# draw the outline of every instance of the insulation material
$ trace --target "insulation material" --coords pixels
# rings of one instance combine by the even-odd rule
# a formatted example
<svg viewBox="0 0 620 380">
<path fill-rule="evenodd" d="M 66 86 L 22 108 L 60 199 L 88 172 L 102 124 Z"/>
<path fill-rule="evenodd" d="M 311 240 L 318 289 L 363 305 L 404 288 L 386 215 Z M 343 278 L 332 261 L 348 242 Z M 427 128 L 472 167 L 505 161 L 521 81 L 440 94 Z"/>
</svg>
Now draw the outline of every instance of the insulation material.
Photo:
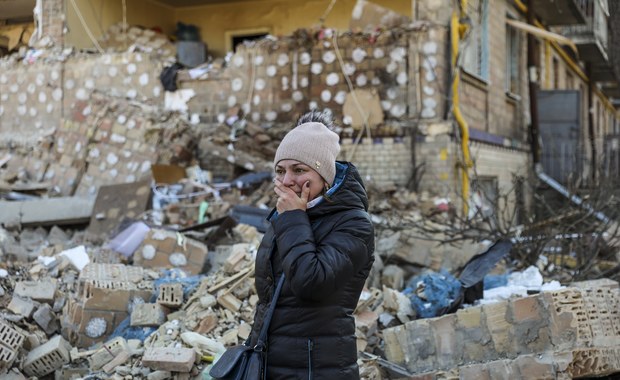
<svg viewBox="0 0 620 380">
<path fill-rule="evenodd" d="M 133 182 L 150 177 L 150 165 L 156 162 L 158 134 L 149 132 L 153 126 L 153 122 L 149 118 L 149 113 L 140 108 L 123 101 L 111 101 L 105 98 L 100 98 L 87 105 L 82 105 L 78 102 L 74 107 L 77 111 L 77 119 L 84 125 L 89 126 L 91 138 L 90 144 L 85 148 L 87 168 L 78 186 L 76 193 L 80 195 L 95 195 L 100 185 L 106 185 Z M 83 118 L 84 111 L 78 111 L 82 106 L 90 107 L 89 117 Z M 75 159 L 80 160 L 82 156 L 81 150 Z M 79 122 L 71 124 L 76 127 Z"/>
<path fill-rule="evenodd" d="M 348 92 L 343 108 L 343 113 L 345 118 L 348 118 L 349 124 L 355 128 L 359 128 L 363 127 L 365 123 L 371 127 L 377 126 L 383 122 L 384 116 L 381 106 L 380 100 L 375 90 L 355 90 L 349 94 Z"/>
<path fill-rule="evenodd" d="M 76 56 L 69 59 L 65 67 L 63 86 L 65 105 L 70 106 L 79 101 L 86 101 L 90 99 L 92 93 L 96 90 L 113 97 L 126 98 L 132 100 L 152 102 L 156 104 L 163 102 L 164 91 L 159 79 L 159 75 L 163 67 L 163 63 L 146 54 L 138 53 L 126 54 L 106 54 L 96 57 L 88 56 Z M 73 110 L 65 108 L 65 114 L 70 114 Z"/>
<path fill-rule="evenodd" d="M 380 114 L 373 117 L 372 122 L 382 122 L 384 118 L 399 119 L 405 116 L 407 112 L 409 81 L 407 71 L 408 55 L 407 57 L 408 41 L 404 38 L 396 38 L 384 34 L 372 42 L 369 35 L 358 34 L 339 36 L 335 42 L 332 37 L 317 41 L 312 52 L 312 57 L 321 57 L 321 59 L 312 62 L 310 83 L 311 91 L 310 108 L 330 109 L 336 118 L 342 121 L 344 125 L 360 125 L 359 111 L 360 106 L 355 102 L 347 107 L 348 111 L 353 107 L 359 110 L 354 112 L 343 112 L 343 106 L 351 90 L 357 91 L 363 90 L 375 92 L 380 100 L 382 111 L 372 108 Z M 333 57 L 342 57 L 342 63 Z M 352 84 L 353 88 L 349 88 L 348 81 Z"/>
<path fill-rule="evenodd" d="M 2 127 L 2 134 L 0 140 L 0 146 L 33 146 L 57 127 L 61 116 L 62 94 L 57 91 L 61 84 L 62 68 L 61 63 L 47 62 L 40 62 L 29 65 L 21 65 L 10 68 L 3 66 L 8 63 L 2 62 L 0 66 L 0 123 Z M 26 124 L 31 128 L 23 128 Z"/>
<path fill-rule="evenodd" d="M 304 50 L 291 49 L 287 40 L 271 41 L 265 40 L 255 45 L 238 48 L 237 53 L 233 56 L 230 70 L 232 79 L 231 84 L 232 95 L 227 98 L 229 107 L 240 106 L 243 113 L 247 114 L 253 122 L 263 121 L 269 123 L 287 121 L 303 110 L 303 104 L 302 100 L 307 98 L 307 93 L 300 91 L 298 77 L 307 77 L 309 66 L 299 63 L 299 56 Z"/>
</svg>

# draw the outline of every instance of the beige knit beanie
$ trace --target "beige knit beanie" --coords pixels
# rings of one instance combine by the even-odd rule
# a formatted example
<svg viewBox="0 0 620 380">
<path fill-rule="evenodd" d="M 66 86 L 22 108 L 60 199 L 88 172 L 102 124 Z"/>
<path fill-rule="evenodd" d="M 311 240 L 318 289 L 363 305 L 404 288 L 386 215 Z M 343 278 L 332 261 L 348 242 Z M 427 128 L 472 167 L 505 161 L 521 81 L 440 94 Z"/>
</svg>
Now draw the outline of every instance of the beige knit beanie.
<svg viewBox="0 0 620 380">
<path fill-rule="evenodd" d="M 335 178 L 336 170 L 335 164 L 340 148 L 338 135 L 327 128 L 324 124 L 317 122 L 309 122 L 301 124 L 288 132 L 282 140 L 276 152 L 274 162 L 274 166 L 278 164 L 281 160 L 290 159 L 299 161 L 307 165 L 316 171 L 332 186 Z"/>
</svg>

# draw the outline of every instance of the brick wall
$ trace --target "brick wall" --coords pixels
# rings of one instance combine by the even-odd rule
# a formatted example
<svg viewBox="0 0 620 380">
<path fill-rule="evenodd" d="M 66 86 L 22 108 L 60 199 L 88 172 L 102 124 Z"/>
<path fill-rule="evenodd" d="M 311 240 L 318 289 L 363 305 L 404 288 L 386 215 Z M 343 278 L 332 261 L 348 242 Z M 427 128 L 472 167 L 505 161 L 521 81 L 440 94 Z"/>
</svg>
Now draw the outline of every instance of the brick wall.
<svg viewBox="0 0 620 380">
<path fill-rule="evenodd" d="M 423 373 L 427 371 L 438 371 L 427 374 L 429 379 L 438 378 L 439 370 L 449 370 L 462 379 L 479 379 L 482 373 L 488 378 L 509 378 L 513 379 L 595 377 L 617 372 L 620 367 L 619 356 L 620 352 L 618 303 L 620 295 L 617 282 L 602 280 L 575 284 L 571 287 L 530 296 L 458 310 L 455 314 L 449 314 L 434 318 L 414 320 L 403 325 L 383 330 L 387 360 L 406 366 L 413 373 Z"/>
<path fill-rule="evenodd" d="M 419 136 L 416 146 L 416 164 L 421 165 L 423 172 L 419 186 L 420 191 L 428 191 L 433 194 L 441 194 L 456 198 L 456 186 L 460 187 L 460 183 L 457 179 L 456 162 L 457 164 L 457 155 L 460 149 L 458 145 L 454 143 L 449 134 L 443 134 L 436 136 Z"/>
<path fill-rule="evenodd" d="M 462 156 L 460 142 L 455 141 L 449 133 L 433 136 L 423 135 L 419 136 L 416 146 L 416 163 L 423 166 L 424 174 L 419 185 L 420 190 L 425 190 L 435 194 L 440 194 L 451 197 L 454 202 L 460 202 L 461 192 L 461 178 L 458 168 Z M 530 155 L 527 151 L 475 141 L 470 141 L 470 152 L 472 159 L 475 163 L 475 170 L 470 170 L 470 179 L 475 181 L 477 177 L 496 178 L 499 194 L 509 194 L 509 207 L 514 207 L 515 203 L 513 174 L 527 179 L 530 166 Z M 449 124 L 444 128 L 450 128 Z M 527 201 L 527 194 L 524 195 Z"/>
<path fill-rule="evenodd" d="M 63 0 L 47 0 L 41 1 L 42 5 L 41 26 L 42 37 L 46 37 L 50 39 L 51 43 L 55 46 L 63 48 L 64 42 L 65 12 Z"/>
<path fill-rule="evenodd" d="M 407 185 L 412 173 L 412 160 L 411 137 L 381 137 L 373 139 L 363 138 L 356 145 L 354 139 L 343 139 L 341 142 L 341 151 L 339 159 L 349 160 L 354 163 L 365 181 L 381 184 L 392 183 L 399 185 Z"/>
</svg>

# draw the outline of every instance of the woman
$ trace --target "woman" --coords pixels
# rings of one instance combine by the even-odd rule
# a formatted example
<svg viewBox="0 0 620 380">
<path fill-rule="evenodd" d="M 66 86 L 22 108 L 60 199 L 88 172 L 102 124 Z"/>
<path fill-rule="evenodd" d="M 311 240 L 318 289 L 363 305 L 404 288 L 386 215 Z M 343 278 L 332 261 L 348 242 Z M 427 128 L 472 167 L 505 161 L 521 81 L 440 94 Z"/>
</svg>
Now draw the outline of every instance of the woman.
<svg viewBox="0 0 620 380">
<path fill-rule="evenodd" d="M 330 130 L 332 123 L 324 114 L 311 112 L 302 116 L 295 127 L 284 137 L 275 154 L 275 192 L 277 196 L 276 208 L 269 217 L 270 225 L 258 249 L 256 261 L 256 287 L 259 298 L 250 344 L 255 344 L 266 310 L 269 306 L 277 279 L 284 273 L 285 281 L 272 318 L 268 336 L 267 379 L 323 379 L 336 380 L 359 379 L 354 319 L 352 315 L 374 260 L 374 232 L 372 223 L 367 212 L 368 204 L 366 192 L 358 171 L 351 163 L 335 161 L 340 149 L 338 135 Z"/>
</svg>

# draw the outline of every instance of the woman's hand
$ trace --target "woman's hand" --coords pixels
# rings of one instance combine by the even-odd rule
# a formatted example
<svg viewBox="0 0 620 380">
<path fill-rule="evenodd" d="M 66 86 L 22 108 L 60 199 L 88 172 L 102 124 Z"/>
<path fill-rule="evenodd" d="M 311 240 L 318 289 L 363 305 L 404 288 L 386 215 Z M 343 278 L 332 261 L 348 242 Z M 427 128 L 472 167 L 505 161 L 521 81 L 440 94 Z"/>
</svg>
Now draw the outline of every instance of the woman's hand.
<svg viewBox="0 0 620 380">
<path fill-rule="evenodd" d="M 310 191 L 310 182 L 305 182 L 301 190 L 301 194 L 299 196 L 292 188 L 285 186 L 279 179 L 274 179 L 274 191 L 278 197 L 276 205 L 278 213 L 298 209 L 306 211 L 307 207 L 308 199 Z"/>
</svg>

